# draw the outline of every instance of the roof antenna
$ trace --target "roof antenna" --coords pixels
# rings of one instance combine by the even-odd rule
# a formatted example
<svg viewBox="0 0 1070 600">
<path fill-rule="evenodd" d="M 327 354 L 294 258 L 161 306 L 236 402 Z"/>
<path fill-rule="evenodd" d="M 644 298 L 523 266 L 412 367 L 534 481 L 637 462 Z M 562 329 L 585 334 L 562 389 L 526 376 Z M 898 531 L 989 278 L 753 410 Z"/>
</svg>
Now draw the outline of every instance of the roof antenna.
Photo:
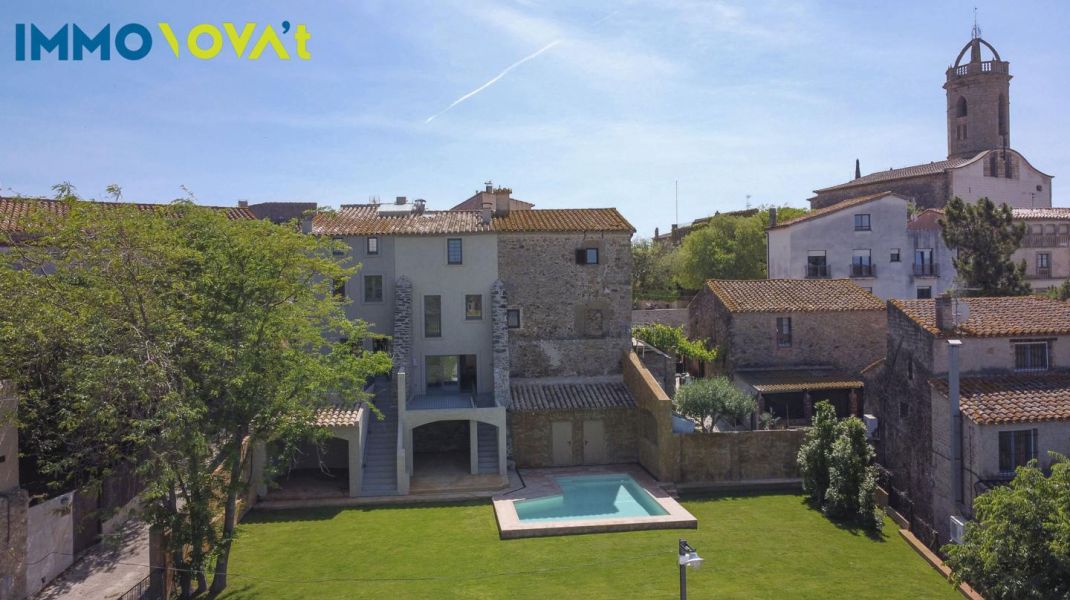
<svg viewBox="0 0 1070 600">
<path fill-rule="evenodd" d="M 978 10 L 976 6 L 974 8 L 974 21 L 972 31 L 972 39 L 979 39 L 981 36 L 981 29 L 978 24 L 977 16 L 978 14 Z"/>
</svg>

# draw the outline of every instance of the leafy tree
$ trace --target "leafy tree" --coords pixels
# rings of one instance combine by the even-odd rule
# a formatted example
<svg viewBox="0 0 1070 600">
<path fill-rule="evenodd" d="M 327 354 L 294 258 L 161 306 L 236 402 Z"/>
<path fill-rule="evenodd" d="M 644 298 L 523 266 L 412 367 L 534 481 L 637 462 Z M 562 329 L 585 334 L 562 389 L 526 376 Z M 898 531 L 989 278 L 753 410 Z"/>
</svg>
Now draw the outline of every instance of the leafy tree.
<svg viewBox="0 0 1070 600">
<path fill-rule="evenodd" d="M 861 523 L 865 528 L 879 531 L 883 525 L 883 516 L 875 504 L 875 493 L 877 485 L 877 470 L 873 464 L 874 452 L 866 439 L 866 427 L 858 417 L 850 417 L 837 423 L 837 437 L 828 456 L 829 485 L 824 498 L 824 512 L 831 517 Z"/>
<path fill-rule="evenodd" d="M 705 362 L 717 360 L 717 349 L 707 349 L 701 340 L 688 340 L 684 334 L 682 327 L 673 327 L 660 323 L 651 323 L 633 327 L 632 336 L 664 352 L 678 356 Z"/>
<path fill-rule="evenodd" d="M 688 234 L 684 239 L 673 262 L 673 280 L 685 289 L 700 289 L 707 279 L 761 279 L 767 276 L 767 240 L 765 230 L 769 221 L 769 208 L 764 208 L 751 215 L 721 214 L 710 217 L 706 224 Z M 778 219 L 783 220 L 804 214 L 806 210 L 787 207 L 778 207 Z"/>
<path fill-rule="evenodd" d="M 1025 278 L 1025 262 L 1014 264 L 1012 254 L 1019 248 L 1026 229 L 1024 224 L 1014 222 L 1011 209 L 1005 203 L 998 206 L 987 198 L 980 198 L 976 204 L 968 204 L 956 196 L 945 206 L 945 215 L 940 221 L 943 238 L 948 247 L 959 252 L 953 260 L 959 279 L 971 295 L 986 296 L 1005 296 L 1024 295 L 1030 293 L 1030 287 Z"/>
<path fill-rule="evenodd" d="M 633 297 L 638 300 L 643 299 L 661 299 L 674 298 L 679 294 L 672 280 L 672 264 L 674 251 L 669 244 L 658 243 L 648 239 L 639 239 L 632 244 L 632 279 Z"/>
<path fill-rule="evenodd" d="M 712 432 L 718 422 L 723 420 L 734 426 L 757 409 L 756 400 L 737 388 L 725 377 L 714 378 L 697 379 L 679 388 L 675 395 L 674 402 L 680 413 L 697 421 L 706 432 Z"/>
<path fill-rule="evenodd" d="M 1048 290 L 1048 297 L 1058 300 L 1067 301 L 1065 300 L 1070 300 L 1070 279 L 1068 279 L 1059 286 Z"/>
<path fill-rule="evenodd" d="M 147 521 L 170 531 L 170 552 L 181 575 L 183 596 L 191 594 L 190 573 L 198 573 L 198 588 L 207 588 L 206 571 L 215 572 L 211 588 L 216 594 L 225 587 L 239 499 L 248 489 L 242 471 L 248 467 L 250 443 L 277 441 L 290 445 L 313 432 L 314 411 L 331 400 L 352 403 L 368 399 L 361 389 L 366 377 L 389 370 L 389 358 L 381 353 L 354 353 L 347 342 L 369 335 L 365 324 L 346 320 L 341 301 L 331 293 L 332 282 L 356 271 L 338 263 L 331 252 L 336 243 L 262 221 L 230 221 L 222 213 L 178 201 L 161 211 L 140 211 L 129 205 L 106 209 L 74 200 L 72 186 L 64 183 L 56 192 L 70 204 L 67 218 L 40 212 L 26 223 L 27 236 L 0 258 L 0 346 L 0 376 L 14 381 L 20 393 L 20 416 L 26 447 L 57 487 L 92 485 L 123 464 L 134 464 L 146 487 L 142 494 Z"/>
<path fill-rule="evenodd" d="M 975 518 L 967 523 L 963 543 L 943 546 L 956 584 L 967 581 L 988 599 L 1062 599 L 1070 597 L 1070 459 L 1053 453 L 1055 460 L 1047 478 L 1034 461 L 1019 470 L 1010 485 L 995 488 L 975 498 L 973 504 Z"/>
<path fill-rule="evenodd" d="M 797 456 L 797 460 L 802 477 L 804 490 L 815 505 L 820 505 L 824 502 L 829 485 L 829 460 L 837 434 L 837 420 L 834 407 L 826 400 L 817 403 L 814 407 L 811 427 L 807 431 L 802 445 Z"/>
</svg>

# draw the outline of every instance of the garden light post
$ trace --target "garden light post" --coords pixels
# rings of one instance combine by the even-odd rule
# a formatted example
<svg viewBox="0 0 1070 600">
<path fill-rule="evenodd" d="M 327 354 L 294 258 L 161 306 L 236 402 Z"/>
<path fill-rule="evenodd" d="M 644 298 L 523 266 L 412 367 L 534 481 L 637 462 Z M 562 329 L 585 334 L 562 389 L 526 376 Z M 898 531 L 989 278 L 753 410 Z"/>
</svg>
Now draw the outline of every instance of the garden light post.
<svg viewBox="0 0 1070 600">
<path fill-rule="evenodd" d="M 698 555 L 696 550 L 688 544 L 686 540 L 680 538 L 678 560 L 680 576 L 680 600 L 686 600 L 687 594 L 686 569 L 691 568 L 696 569 L 700 568 L 704 560 Z"/>
</svg>

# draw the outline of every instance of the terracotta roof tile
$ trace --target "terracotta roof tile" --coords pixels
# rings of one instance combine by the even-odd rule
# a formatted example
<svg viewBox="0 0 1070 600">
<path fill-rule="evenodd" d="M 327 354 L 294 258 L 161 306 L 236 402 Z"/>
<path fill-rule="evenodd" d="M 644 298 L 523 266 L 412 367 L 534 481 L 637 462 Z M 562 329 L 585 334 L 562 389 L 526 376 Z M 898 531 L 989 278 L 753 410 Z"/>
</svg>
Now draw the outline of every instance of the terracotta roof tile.
<svg viewBox="0 0 1070 600">
<path fill-rule="evenodd" d="M 875 172 L 844 183 L 816 190 L 815 193 L 821 193 L 840 190 L 856 186 L 942 173 L 946 170 L 958 167 L 972 161 L 975 157 L 969 158 L 958 158 L 938 161 L 882 171 Z"/>
<path fill-rule="evenodd" d="M 514 382 L 510 387 L 513 411 L 574 410 L 609 408 L 630 408 L 635 406 L 635 402 L 623 381 L 569 382 L 540 382 L 535 380 L 521 383 Z"/>
<path fill-rule="evenodd" d="M 357 426 L 360 421 L 363 404 L 359 404 L 353 407 L 331 406 L 319 409 L 316 415 L 316 425 L 320 427 L 348 427 Z"/>
<path fill-rule="evenodd" d="M 853 389 L 859 389 L 864 387 L 864 382 L 859 378 L 843 372 L 826 370 L 813 370 L 787 369 L 785 370 L 751 371 L 737 371 L 736 376 L 759 392 L 765 394 L 828 390 Z"/>
<path fill-rule="evenodd" d="M 317 214 L 313 220 L 313 233 L 325 235 L 422 235 L 506 232 L 569 232 L 602 231 L 634 232 L 632 226 L 614 208 L 600 209 L 576 209 L 528 210 L 512 211 L 506 216 L 492 218 L 491 223 L 485 224 L 481 220 L 479 211 L 427 211 L 394 216 L 380 215 L 375 205 L 353 205 L 345 207 L 333 214 Z"/>
<path fill-rule="evenodd" d="M 848 279 L 772 279 L 768 280 L 708 280 L 707 286 L 731 312 L 809 312 L 878 311 L 885 309 L 884 301 L 858 286 Z"/>
<path fill-rule="evenodd" d="M 962 414 L 981 425 L 1070 420 L 1070 373 L 1064 372 L 1012 374 L 960 378 L 960 405 Z M 948 393 L 947 379 L 935 378 L 929 381 L 935 390 L 946 397 Z"/>
<path fill-rule="evenodd" d="M 944 337 L 1003 337 L 1041 335 L 1070 335 L 1070 303 L 1037 296 L 1021 296 L 1017 297 L 980 297 L 962 298 L 969 310 L 966 318 L 955 330 L 941 332 L 936 325 L 935 299 L 915 300 L 890 300 L 892 304 L 918 325 L 932 334 Z"/>
<path fill-rule="evenodd" d="M 1017 208 L 1012 209 L 1012 214 L 1015 219 L 1026 220 L 1065 220 L 1070 219 L 1070 207 L 1052 207 L 1050 208 L 1033 208 L 1029 209 Z"/>
<path fill-rule="evenodd" d="M 33 212 L 42 210 L 55 215 L 66 215 L 69 211 L 69 206 L 67 202 L 47 199 L 23 198 L 0 198 L 0 231 L 11 233 L 21 233 L 26 220 Z M 95 206 L 105 208 L 127 205 L 133 205 L 140 210 L 166 210 L 170 205 L 162 204 L 99 202 L 86 202 Z M 245 207 L 208 207 L 216 210 L 225 211 L 228 218 L 236 220 L 257 219 L 251 210 Z"/>
<path fill-rule="evenodd" d="M 812 210 L 798 217 L 780 222 L 766 229 L 776 229 L 789 226 L 797 223 L 807 221 L 849 208 L 861 205 L 891 195 L 902 198 L 891 192 L 881 192 L 848 199 L 826 207 Z"/>
</svg>

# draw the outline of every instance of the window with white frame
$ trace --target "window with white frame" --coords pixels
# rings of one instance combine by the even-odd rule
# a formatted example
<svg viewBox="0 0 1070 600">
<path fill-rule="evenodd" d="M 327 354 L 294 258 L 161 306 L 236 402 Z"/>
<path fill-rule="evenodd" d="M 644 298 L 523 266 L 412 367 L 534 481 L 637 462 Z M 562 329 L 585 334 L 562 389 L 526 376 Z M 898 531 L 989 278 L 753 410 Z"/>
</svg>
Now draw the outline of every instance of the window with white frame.
<svg viewBox="0 0 1070 600">
<path fill-rule="evenodd" d="M 379 255 L 379 237 L 368 237 L 366 241 L 366 255 Z"/>
</svg>

